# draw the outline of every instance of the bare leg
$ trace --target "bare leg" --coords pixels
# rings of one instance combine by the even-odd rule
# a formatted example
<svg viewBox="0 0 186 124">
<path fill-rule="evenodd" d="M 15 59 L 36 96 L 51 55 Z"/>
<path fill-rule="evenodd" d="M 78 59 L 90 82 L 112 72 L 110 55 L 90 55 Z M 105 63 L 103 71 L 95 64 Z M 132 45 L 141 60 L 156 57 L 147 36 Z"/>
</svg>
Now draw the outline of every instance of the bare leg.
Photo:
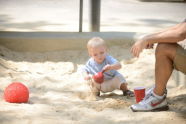
<svg viewBox="0 0 186 124">
<path fill-rule="evenodd" d="M 95 96 L 100 96 L 100 89 L 97 87 L 101 87 L 95 82 L 91 82 L 91 86 L 90 86 L 92 94 Z"/>
<path fill-rule="evenodd" d="M 127 85 L 127 83 L 122 83 L 120 87 L 121 90 L 124 91 L 128 90 Z"/>
<path fill-rule="evenodd" d="M 127 88 L 127 83 L 122 83 L 120 87 L 120 88 L 123 92 L 123 95 L 126 96 L 134 97 L 134 93 Z"/>
<path fill-rule="evenodd" d="M 176 51 L 178 45 L 176 44 L 158 44 L 157 48 L 156 49 L 156 55 L 155 72 L 155 87 L 154 91 L 156 95 L 162 96 L 164 93 L 164 91 L 166 87 L 168 81 L 172 73 L 173 69 L 173 61 L 175 57 Z"/>
</svg>

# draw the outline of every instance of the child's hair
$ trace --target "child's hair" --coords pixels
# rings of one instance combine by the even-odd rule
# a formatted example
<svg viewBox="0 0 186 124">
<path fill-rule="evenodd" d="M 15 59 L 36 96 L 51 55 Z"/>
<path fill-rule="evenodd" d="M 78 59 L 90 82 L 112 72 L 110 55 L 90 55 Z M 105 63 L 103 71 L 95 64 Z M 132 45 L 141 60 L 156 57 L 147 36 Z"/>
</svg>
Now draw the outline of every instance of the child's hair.
<svg viewBox="0 0 186 124">
<path fill-rule="evenodd" d="M 105 42 L 102 38 L 98 37 L 94 37 L 92 38 L 88 41 L 87 46 L 88 49 L 99 46 L 105 46 L 106 48 L 106 43 Z"/>
</svg>

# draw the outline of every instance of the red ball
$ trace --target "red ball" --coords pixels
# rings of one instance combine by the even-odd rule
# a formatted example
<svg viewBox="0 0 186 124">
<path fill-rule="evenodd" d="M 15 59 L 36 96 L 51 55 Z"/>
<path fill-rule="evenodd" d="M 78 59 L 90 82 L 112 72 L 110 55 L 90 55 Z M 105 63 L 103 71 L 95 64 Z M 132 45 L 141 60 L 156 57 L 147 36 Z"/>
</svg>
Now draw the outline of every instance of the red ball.
<svg viewBox="0 0 186 124">
<path fill-rule="evenodd" d="M 15 82 L 11 83 L 5 90 L 4 93 L 4 97 L 5 101 L 12 103 L 24 103 L 28 102 L 29 96 L 29 91 L 27 87 L 23 84 L 19 82 Z"/>
<path fill-rule="evenodd" d="M 103 72 L 99 72 L 93 76 L 94 81 L 100 84 L 104 82 L 104 77 Z"/>
</svg>

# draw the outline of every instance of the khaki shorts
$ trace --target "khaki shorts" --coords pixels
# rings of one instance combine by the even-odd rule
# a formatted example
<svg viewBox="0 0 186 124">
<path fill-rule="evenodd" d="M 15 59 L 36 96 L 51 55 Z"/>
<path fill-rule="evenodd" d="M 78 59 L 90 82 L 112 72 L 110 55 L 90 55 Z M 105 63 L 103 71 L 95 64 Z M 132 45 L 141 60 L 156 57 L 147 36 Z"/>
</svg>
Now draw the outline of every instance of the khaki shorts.
<svg viewBox="0 0 186 124">
<path fill-rule="evenodd" d="M 122 83 L 126 83 L 126 81 L 122 79 L 125 79 L 120 75 L 118 75 L 116 76 L 110 80 L 105 81 L 101 84 L 99 84 L 95 82 L 93 82 L 93 86 L 92 89 L 93 87 L 93 92 L 97 92 L 101 91 L 105 93 L 106 92 L 110 92 L 117 89 L 120 89 L 120 87 Z"/>
<path fill-rule="evenodd" d="M 175 69 L 184 73 L 185 75 L 186 73 L 186 49 L 184 49 L 180 46 L 178 45 L 175 58 L 174 57 L 173 65 Z"/>
</svg>

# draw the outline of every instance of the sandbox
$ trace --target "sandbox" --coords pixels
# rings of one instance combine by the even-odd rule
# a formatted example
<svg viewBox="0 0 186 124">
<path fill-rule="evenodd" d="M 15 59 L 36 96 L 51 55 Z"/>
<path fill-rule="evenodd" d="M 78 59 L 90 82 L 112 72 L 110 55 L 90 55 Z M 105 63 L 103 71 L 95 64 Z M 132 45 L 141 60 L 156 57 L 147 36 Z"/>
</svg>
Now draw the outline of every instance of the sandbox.
<svg viewBox="0 0 186 124">
<path fill-rule="evenodd" d="M 135 103 L 135 98 L 130 98 L 122 96 L 122 92 L 118 90 L 107 94 L 102 93 L 100 97 L 95 100 L 89 99 L 89 91 L 88 87 L 81 76 L 79 70 L 85 63 L 89 57 L 85 47 L 86 40 L 76 48 L 67 49 L 67 47 L 54 50 L 54 46 L 48 51 L 46 46 L 51 46 L 46 44 L 45 47 L 38 47 L 36 42 L 33 44 L 37 47 L 27 50 L 21 45 L 16 48 L 15 44 L 9 46 L 6 43 L 0 46 L 0 115 L 0 124 L 25 124 L 29 123 L 38 124 L 42 124 L 51 123 L 55 124 L 59 123 L 70 124 L 74 123 L 77 124 L 84 124 L 91 123 L 89 124 L 99 123 L 103 124 L 124 123 L 128 124 L 132 123 L 147 124 L 151 123 L 152 124 L 162 123 L 173 124 L 177 123 L 181 124 L 185 124 L 186 108 L 186 103 L 185 99 L 186 95 L 186 89 L 182 86 L 176 87 L 175 78 L 173 75 L 168 82 L 168 99 L 170 110 L 163 112 L 146 112 L 135 113 L 130 110 L 129 106 Z M 120 61 L 122 65 L 122 69 L 118 70 L 124 75 L 128 83 L 128 86 L 132 91 L 135 86 L 144 86 L 149 89 L 154 83 L 154 69 L 155 59 L 154 55 L 155 49 L 148 50 L 144 50 L 139 58 L 133 58 L 130 52 L 131 43 L 126 43 L 122 38 L 119 42 L 116 38 L 116 42 L 109 45 L 109 53 Z M 30 95 L 29 102 L 24 104 L 6 103 L 3 98 L 3 91 L 7 85 L 15 81 L 23 82 L 30 90 Z M 21 40 L 22 41 L 17 40 L 16 42 L 28 42 Z M 10 48 L 14 47 L 14 49 Z"/>
</svg>

